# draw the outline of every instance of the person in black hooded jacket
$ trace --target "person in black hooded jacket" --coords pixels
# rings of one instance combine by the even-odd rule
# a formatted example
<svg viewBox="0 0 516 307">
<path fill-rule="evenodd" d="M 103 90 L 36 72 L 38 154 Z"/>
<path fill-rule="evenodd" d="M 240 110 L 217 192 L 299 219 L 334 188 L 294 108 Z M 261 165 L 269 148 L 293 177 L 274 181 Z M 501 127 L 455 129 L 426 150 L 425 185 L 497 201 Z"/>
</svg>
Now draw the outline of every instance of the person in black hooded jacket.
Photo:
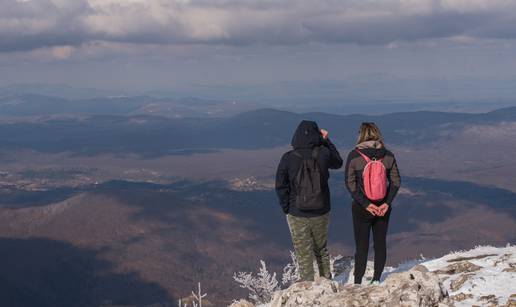
<svg viewBox="0 0 516 307">
<path fill-rule="evenodd" d="M 287 216 L 287 220 L 291 234 L 295 252 L 300 268 L 300 279 L 304 281 L 314 280 L 313 260 L 314 255 L 318 264 L 320 276 L 331 279 L 329 255 L 326 245 L 328 232 L 330 206 L 330 193 L 328 183 L 329 175 L 329 169 L 337 169 L 343 166 L 343 161 L 334 144 L 329 140 L 327 131 L 319 129 L 317 123 L 310 121 L 302 121 L 297 128 L 291 142 L 293 149 L 283 155 L 279 164 L 276 175 L 276 190 L 282 210 Z M 295 178 L 301 168 L 304 159 L 308 159 L 315 156 L 320 170 L 321 183 L 321 193 L 320 204 L 316 204 L 317 209 L 309 210 L 303 209 L 303 204 L 296 203 L 296 193 Z"/>
</svg>

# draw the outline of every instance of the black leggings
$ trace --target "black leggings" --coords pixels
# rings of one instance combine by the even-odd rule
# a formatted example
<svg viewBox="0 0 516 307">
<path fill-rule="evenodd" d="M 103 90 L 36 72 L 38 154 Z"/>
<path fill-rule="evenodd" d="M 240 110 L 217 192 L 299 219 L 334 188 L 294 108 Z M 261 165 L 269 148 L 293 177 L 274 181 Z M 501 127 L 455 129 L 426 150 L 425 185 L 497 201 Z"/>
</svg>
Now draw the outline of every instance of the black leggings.
<svg viewBox="0 0 516 307">
<path fill-rule="evenodd" d="M 390 207 L 384 217 L 374 216 L 354 202 L 352 206 L 352 211 L 356 249 L 355 254 L 355 259 L 354 280 L 355 284 L 360 284 L 365 273 L 367 263 L 369 244 L 369 240 L 371 229 L 373 233 L 374 249 L 374 273 L 373 280 L 379 281 L 386 262 L 386 238 L 391 210 Z"/>
</svg>

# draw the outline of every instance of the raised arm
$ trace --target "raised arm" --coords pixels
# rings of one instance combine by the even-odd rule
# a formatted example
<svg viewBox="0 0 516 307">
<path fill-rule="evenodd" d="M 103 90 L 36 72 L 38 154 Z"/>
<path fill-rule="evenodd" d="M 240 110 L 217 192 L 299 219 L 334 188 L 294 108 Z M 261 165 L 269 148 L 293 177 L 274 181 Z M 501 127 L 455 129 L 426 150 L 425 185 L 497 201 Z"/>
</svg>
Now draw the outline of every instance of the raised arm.
<svg viewBox="0 0 516 307">
<path fill-rule="evenodd" d="M 328 167 L 331 169 L 339 169 L 341 168 L 343 164 L 343 160 L 340 155 L 335 145 L 331 142 L 329 138 L 326 138 L 324 144 L 329 150 L 330 153 Z"/>
</svg>

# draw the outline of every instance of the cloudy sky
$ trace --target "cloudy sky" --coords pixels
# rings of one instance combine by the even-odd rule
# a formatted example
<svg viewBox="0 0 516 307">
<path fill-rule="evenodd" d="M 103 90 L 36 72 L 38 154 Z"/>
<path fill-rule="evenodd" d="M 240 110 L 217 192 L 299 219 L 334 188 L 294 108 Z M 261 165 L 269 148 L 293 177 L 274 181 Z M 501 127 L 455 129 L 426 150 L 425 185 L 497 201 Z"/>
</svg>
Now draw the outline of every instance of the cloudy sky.
<svg viewBox="0 0 516 307">
<path fill-rule="evenodd" d="M 491 86 L 500 80 L 516 80 L 516 0 L 18 0 L 0 0 L 0 86 L 21 83 L 57 83 L 75 86 L 126 89 L 169 89 L 193 84 L 210 86 L 273 83 L 279 81 L 344 80 L 373 76 L 394 76 L 402 78 L 430 78 L 448 80 L 462 80 L 466 79 L 493 80 Z"/>
</svg>

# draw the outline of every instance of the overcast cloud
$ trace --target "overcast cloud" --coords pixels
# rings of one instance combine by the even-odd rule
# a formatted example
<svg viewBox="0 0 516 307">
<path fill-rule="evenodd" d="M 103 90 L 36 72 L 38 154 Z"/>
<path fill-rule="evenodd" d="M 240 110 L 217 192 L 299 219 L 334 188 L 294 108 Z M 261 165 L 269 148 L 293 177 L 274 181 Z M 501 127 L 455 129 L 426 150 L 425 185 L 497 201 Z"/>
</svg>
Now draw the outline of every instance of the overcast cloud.
<svg viewBox="0 0 516 307">
<path fill-rule="evenodd" d="M 438 82 L 421 81 L 419 88 L 404 82 L 396 86 L 400 93 L 424 97 L 452 97 L 459 99 L 474 97 L 512 97 L 516 72 L 516 0 L 0 0 L 0 86 L 22 83 L 58 83 L 79 86 L 130 89 L 167 89 L 197 85 L 221 85 L 235 91 L 234 84 L 256 84 L 295 80 L 316 84 L 308 92 L 326 91 L 318 80 L 370 80 L 393 80 L 432 79 Z M 384 97 L 391 87 L 375 81 L 364 86 L 336 87 L 350 97 L 373 90 L 375 97 Z M 475 86 L 465 86 L 470 78 L 475 78 Z M 430 92 L 420 88 L 435 85 Z M 271 96 L 284 90 L 280 86 Z"/>
<path fill-rule="evenodd" d="M 64 46 L 77 46 L 98 41 L 137 44 L 192 44 L 245 45 L 255 44 L 278 45 L 301 44 L 313 42 L 332 43 L 385 44 L 400 41 L 412 41 L 424 39 L 466 37 L 472 39 L 497 38 L 516 39 L 516 1 L 508 0 L 383 0 L 375 1 L 351 0 L 72 0 L 0 0 L 0 50 L 4 52 L 33 50 L 41 47 Z"/>
</svg>

